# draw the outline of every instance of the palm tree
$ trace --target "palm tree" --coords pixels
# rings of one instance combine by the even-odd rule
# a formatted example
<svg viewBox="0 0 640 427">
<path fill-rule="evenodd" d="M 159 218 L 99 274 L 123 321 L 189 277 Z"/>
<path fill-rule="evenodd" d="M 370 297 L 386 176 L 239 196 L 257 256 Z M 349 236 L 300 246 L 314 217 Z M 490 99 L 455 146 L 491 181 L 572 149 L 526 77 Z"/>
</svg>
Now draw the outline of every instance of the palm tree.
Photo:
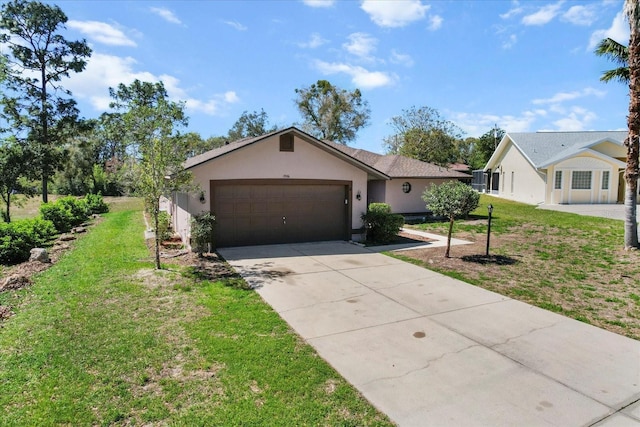
<svg viewBox="0 0 640 427">
<path fill-rule="evenodd" d="M 610 70 L 604 72 L 600 79 L 602 81 L 606 83 L 612 80 L 616 80 L 622 83 L 628 84 L 630 82 L 628 62 L 629 54 L 628 46 L 625 46 L 610 38 L 605 38 L 599 43 L 594 51 L 596 55 L 605 57 L 615 63 L 619 64 L 620 67 Z"/>
<path fill-rule="evenodd" d="M 628 50 L 629 86 L 629 114 L 627 119 L 628 127 L 628 135 L 624 143 L 627 149 L 627 162 L 624 176 L 626 181 L 625 198 L 625 222 L 624 243 L 625 249 L 638 248 L 637 219 L 636 221 L 639 154 L 640 118 L 640 0 L 625 0 L 624 7 L 624 12 L 629 21 L 630 29 L 630 38 Z"/>
</svg>

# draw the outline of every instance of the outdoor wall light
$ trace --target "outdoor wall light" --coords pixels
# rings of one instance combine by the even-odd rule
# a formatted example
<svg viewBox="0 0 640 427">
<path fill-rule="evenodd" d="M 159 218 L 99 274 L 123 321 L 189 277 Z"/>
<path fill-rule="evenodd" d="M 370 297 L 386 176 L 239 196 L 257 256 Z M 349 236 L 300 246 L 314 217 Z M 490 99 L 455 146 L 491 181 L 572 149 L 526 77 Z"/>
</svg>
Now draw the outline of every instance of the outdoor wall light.
<svg viewBox="0 0 640 427">
<path fill-rule="evenodd" d="M 362 198 L 360 190 L 358 190 L 356 195 L 356 199 L 358 200 L 362 200 L 360 199 Z"/>
<path fill-rule="evenodd" d="M 201 191 L 199 197 L 199 201 L 204 204 L 206 200 L 205 199 L 205 195 L 203 191 Z"/>
<path fill-rule="evenodd" d="M 402 185 L 402 189 L 403 193 L 409 193 L 411 190 L 411 184 L 408 182 L 404 182 Z"/>
</svg>

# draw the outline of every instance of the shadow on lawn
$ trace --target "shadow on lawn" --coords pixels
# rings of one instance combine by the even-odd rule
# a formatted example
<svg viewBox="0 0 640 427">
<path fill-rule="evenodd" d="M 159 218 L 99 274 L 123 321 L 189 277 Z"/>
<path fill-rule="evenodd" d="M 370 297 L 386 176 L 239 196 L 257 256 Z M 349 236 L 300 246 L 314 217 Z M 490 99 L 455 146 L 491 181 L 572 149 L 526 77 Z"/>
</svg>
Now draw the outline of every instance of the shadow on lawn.
<svg viewBox="0 0 640 427">
<path fill-rule="evenodd" d="M 511 265 L 515 264 L 520 261 L 513 258 L 507 256 L 499 255 L 466 255 L 461 257 L 462 260 L 466 262 L 471 262 L 484 265 L 490 264 L 501 265 Z"/>
</svg>

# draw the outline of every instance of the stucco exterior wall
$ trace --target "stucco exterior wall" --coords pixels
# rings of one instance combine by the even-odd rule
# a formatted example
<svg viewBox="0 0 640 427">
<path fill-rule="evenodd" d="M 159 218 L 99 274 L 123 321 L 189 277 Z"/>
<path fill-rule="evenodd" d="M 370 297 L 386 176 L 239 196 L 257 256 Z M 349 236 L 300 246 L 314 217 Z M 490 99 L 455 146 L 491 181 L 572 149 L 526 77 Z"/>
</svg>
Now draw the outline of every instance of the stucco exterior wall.
<svg viewBox="0 0 640 427">
<path fill-rule="evenodd" d="M 422 199 L 423 192 L 433 184 L 439 185 L 451 179 L 426 179 L 404 178 L 398 178 L 383 182 L 386 188 L 385 192 L 386 202 L 391 206 L 393 213 L 424 213 L 428 211 L 426 204 Z M 407 181 L 411 186 L 411 191 L 408 193 L 403 193 L 402 186 Z"/>
<path fill-rule="evenodd" d="M 369 203 L 384 203 L 385 201 L 386 181 L 380 180 L 374 180 L 368 182 L 368 190 L 367 207 Z"/>
<path fill-rule="evenodd" d="M 296 136 L 294 140 L 294 152 L 280 152 L 279 135 L 270 138 L 242 148 L 191 168 L 194 182 L 200 186 L 200 191 L 191 193 L 179 201 L 174 218 L 174 226 L 177 231 L 189 229 L 190 216 L 210 209 L 210 180 L 256 179 L 306 179 L 352 181 L 352 197 L 350 201 L 352 209 L 352 229 L 359 229 L 362 225 L 360 217 L 367 207 L 367 172 L 358 168 Z M 204 196 L 204 204 L 198 200 L 201 192 Z M 362 200 L 355 199 L 359 190 Z"/>
<path fill-rule="evenodd" d="M 520 202 L 531 204 L 539 204 L 545 201 L 546 174 L 537 171 L 513 145 L 509 145 L 497 160 L 496 164 L 499 165 L 494 171 L 500 173 L 500 180 L 498 194 L 503 197 Z"/>
<path fill-rule="evenodd" d="M 547 184 L 547 198 L 546 203 L 553 204 L 566 204 L 617 203 L 618 199 L 618 192 L 619 178 L 618 167 L 615 163 L 608 162 L 589 153 L 583 155 L 571 158 L 561 162 L 549 168 L 549 178 Z M 590 189 L 572 189 L 573 171 L 591 171 L 591 178 Z M 555 189 L 555 175 L 559 170 L 562 174 L 561 185 L 560 189 Z M 609 171 L 609 176 L 607 189 L 603 189 L 603 175 L 605 171 Z"/>
</svg>

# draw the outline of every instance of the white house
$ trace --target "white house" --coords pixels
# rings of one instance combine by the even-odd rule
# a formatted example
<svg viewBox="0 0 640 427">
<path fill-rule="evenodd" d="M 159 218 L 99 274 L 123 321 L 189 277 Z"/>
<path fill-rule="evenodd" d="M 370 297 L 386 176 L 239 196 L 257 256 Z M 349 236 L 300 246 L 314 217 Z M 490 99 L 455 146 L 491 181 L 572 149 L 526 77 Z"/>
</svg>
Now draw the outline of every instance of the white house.
<svg viewBox="0 0 640 427">
<path fill-rule="evenodd" d="M 626 149 L 623 144 L 627 131 L 584 131 L 582 132 L 557 132 L 507 133 L 500 142 L 484 169 L 489 178 L 488 192 L 510 199 L 531 204 L 573 204 L 622 203 L 624 198 L 624 180 L 623 175 L 626 159 Z"/>
</svg>

